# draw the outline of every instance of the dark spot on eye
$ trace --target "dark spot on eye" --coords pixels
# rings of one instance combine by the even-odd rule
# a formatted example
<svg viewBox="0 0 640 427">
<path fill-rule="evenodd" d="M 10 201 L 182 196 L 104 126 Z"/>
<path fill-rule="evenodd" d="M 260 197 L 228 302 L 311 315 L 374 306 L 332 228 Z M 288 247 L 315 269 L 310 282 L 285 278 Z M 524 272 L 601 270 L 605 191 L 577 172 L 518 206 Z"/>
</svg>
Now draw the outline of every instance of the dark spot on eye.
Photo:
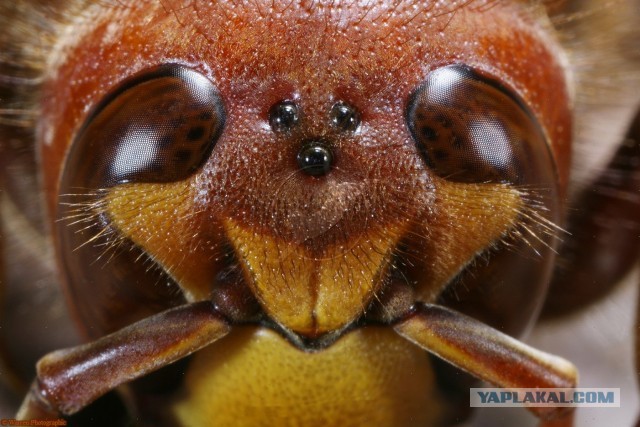
<svg viewBox="0 0 640 427">
<path fill-rule="evenodd" d="M 158 140 L 158 144 L 159 148 L 166 148 L 170 147 L 173 143 L 174 139 L 173 135 L 166 135 L 162 137 Z"/>
<path fill-rule="evenodd" d="M 431 127 L 427 126 L 423 126 L 421 129 L 422 136 L 423 136 L 430 141 L 436 141 L 438 138 L 438 132 L 434 129 Z"/>
<path fill-rule="evenodd" d="M 177 117 L 169 120 L 168 124 L 171 129 L 178 129 L 185 125 L 185 119 L 182 117 Z"/>
<path fill-rule="evenodd" d="M 444 150 L 439 149 L 435 149 L 433 152 L 433 156 L 434 156 L 436 160 L 446 160 L 449 156 L 449 152 Z"/>
<path fill-rule="evenodd" d="M 204 135 L 205 131 L 203 127 L 199 126 L 194 127 L 190 128 L 187 134 L 187 139 L 190 141 L 198 141 L 202 139 Z"/>
<path fill-rule="evenodd" d="M 151 174 L 152 173 L 159 174 L 163 173 L 164 169 L 163 165 L 155 162 L 148 166 L 148 169 Z"/>
<path fill-rule="evenodd" d="M 191 156 L 191 151 L 187 150 L 179 150 L 174 153 L 174 158 L 180 162 L 185 162 L 189 160 Z"/>
<path fill-rule="evenodd" d="M 461 168 L 461 172 L 467 172 L 479 170 L 481 169 L 478 166 L 466 161 L 462 163 Z"/>
<path fill-rule="evenodd" d="M 204 121 L 210 121 L 214 118 L 212 113 L 210 112 L 203 112 L 199 114 L 198 119 Z"/>
<path fill-rule="evenodd" d="M 435 120 L 440 123 L 441 123 L 444 128 L 450 128 L 452 127 L 452 123 L 451 122 L 448 118 L 441 114 L 436 114 L 435 116 Z"/>
</svg>

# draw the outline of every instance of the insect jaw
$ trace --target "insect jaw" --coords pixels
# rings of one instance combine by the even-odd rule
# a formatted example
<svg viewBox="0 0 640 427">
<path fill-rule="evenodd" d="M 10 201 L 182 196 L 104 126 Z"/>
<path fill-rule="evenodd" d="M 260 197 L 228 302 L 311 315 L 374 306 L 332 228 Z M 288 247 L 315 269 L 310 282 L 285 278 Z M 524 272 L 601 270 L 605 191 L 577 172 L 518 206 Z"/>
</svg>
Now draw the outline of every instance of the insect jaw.
<svg viewBox="0 0 640 427">
<path fill-rule="evenodd" d="M 382 285 L 390 265 L 391 256 L 403 232 L 401 224 L 391 224 L 383 228 L 375 228 L 339 244 L 328 244 L 320 248 L 315 241 L 311 245 L 292 242 L 270 234 L 259 233 L 230 219 L 225 221 L 225 231 L 237 254 L 250 287 L 260 302 L 267 316 L 289 333 L 314 340 L 324 336 L 331 337 L 336 336 L 360 317 Z"/>
</svg>

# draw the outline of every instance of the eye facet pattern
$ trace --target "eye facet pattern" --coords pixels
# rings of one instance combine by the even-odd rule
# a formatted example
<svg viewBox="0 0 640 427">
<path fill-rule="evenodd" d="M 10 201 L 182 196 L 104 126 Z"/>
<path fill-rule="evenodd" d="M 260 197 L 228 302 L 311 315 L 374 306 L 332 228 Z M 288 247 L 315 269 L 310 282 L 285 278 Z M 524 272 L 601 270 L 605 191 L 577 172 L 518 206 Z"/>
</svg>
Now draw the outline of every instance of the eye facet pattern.
<svg viewBox="0 0 640 427">
<path fill-rule="evenodd" d="M 538 122 L 523 102 L 516 95 L 496 81 L 464 65 L 453 65 L 437 69 L 429 74 L 425 82 L 410 97 L 407 112 L 407 123 L 416 145 L 428 168 L 438 176 L 451 181 L 471 183 L 481 183 L 485 182 L 518 184 L 553 183 L 555 176 L 555 169 L 548 145 Z"/>
<path fill-rule="evenodd" d="M 89 117 L 69 153 L 62 186 L 89 188 L 97 189 L 125 183 L 159 183 L 174 182 L 186 179 L 202 166 L 209 157 L 223 129 L 225 117 L 222 101 L 213 83 L 201 74 L 179 65 L 169 64 L 134 76 L 105 98 Z"/>
</svg>

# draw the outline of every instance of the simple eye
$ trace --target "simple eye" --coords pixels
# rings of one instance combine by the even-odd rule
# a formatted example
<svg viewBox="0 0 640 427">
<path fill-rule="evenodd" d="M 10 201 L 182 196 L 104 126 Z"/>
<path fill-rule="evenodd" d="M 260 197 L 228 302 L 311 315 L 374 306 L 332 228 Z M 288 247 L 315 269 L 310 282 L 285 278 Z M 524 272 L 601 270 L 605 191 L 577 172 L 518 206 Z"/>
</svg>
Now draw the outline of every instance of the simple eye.
<svg viewBox="0 0 640 427">
<path fill-rule="evenodd" d="M 291 131 L 293 127 L 297 125 L 299 121 L 299 113 L 297 105 L 291 101 L 282 101 L 271 108 L 269 116 L 270 125 L 273 130 L 279 132 L 286 132 Z"/>
<path fill-rule="evenodd" d="M 407 110 L 407 123 L 417 146 L 427 165 L 436 175 L 451 181 L 474 183 L 493 182 L 524 184 L 553 182 L 555 170 L 548 146 L 537 122 L 522 102 L 499 83 L 481 75 L 464 65 L 454 65 L 438 69 L 429 74 L 426 81 L 411 96 Z"/>
<path fill-rule="evenodd" d="M 222 102 L 213 84 L 201 74 L 178 65 L 165 65 L 132 77 L 105 99 L 88 119 L 73 144 L 66 164 L 62 187 L 103 188 L 118 184 L 133 182 L 162 183 L 179 181 L 188 178 L 207 160 L 222 130 L 225 118 Z"/>
<path fill-rule="evenodd" d="M 358 127 L 360 123 L 360 118 L 358 113 L 355 108 L 354 108 L 349 105 L 339 101 L 338 103 L 334 104 L 331 110 L 331 120 L 333 125 L 340 131 L 355 131 Z"/>
</svg>

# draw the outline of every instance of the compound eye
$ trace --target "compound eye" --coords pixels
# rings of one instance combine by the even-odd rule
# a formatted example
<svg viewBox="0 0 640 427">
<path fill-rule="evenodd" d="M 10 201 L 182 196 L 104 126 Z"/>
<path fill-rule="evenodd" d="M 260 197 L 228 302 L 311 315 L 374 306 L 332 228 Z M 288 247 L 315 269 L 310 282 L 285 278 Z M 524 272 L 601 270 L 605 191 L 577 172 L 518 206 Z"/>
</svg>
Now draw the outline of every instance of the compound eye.
<svg viewBox="0 0 640 427">
<path fill-rule="evenodd" d="M 63 179 L 63 191 L 76 187 L 97 189 L 130 182 L 163 183 L 184 180 L 200 168 L 209 157 L 224 125 L 225 116 L 221 100 L 212 82 L 197 72 L 178 65 L 165 65 L 132 77 L 104 99 L 90 116 L 74 142 L 68 156 Z"/>
<path fill-rule="evenodd" d="M 438 69 L 429 74 L 425 83 L 416 90 L 410 99 L 407 111 L 408 126 L 427 167 L 440 177 L 451 181 L 473 183 L 493 182 L 498 183 L 527 184 L 539 183 L 552 184 L 555 180 L 555 169 L 548 145 L 539 125 L 533 115 L 518 97 L 499 83 L 463 65 L 454 65 Z"/>
</svg>

